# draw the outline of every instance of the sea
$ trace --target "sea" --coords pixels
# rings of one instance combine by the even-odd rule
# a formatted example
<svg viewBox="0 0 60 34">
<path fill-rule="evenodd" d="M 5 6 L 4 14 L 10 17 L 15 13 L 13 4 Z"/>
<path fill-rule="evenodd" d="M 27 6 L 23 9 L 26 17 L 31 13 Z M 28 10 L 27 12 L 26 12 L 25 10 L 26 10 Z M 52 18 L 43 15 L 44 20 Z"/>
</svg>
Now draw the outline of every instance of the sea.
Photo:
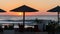
<svg viewBox="0 0 60 34">
<path fill-rule="evenodd" d="M 13 15 L 0 15 L 0 23 L 22 23 L 22 21 L 17 21 L 16 20 L 23 20 L 23 16 L 19 16 L 15 15 L 17 16 Z M 25 20 L 35 20 L 36 18 L 42 20 L 42 19 L 45 20 L 52 20 L 57 21 L 58 18 L 57 15 L 34 15 L 36 16 L 32 15 L 34 16 L 25 16 Z M 15 21 L 12 21 L 13 20 L 15 20 Z M 9 20 L 10 20 L 11 20 L 10 22 Z M 28 23 L 27 21 L 26 23 Z M 29 23 L 30 23 L 30 22 L 29 21 Z"/>
</svg>

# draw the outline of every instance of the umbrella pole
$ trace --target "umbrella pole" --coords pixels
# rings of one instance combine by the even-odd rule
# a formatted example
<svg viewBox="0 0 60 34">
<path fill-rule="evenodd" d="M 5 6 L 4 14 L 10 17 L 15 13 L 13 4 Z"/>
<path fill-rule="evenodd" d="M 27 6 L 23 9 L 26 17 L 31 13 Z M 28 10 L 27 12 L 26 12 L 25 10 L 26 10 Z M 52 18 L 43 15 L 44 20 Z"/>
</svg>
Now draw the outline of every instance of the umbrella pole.
<svg viewBox="0 0 60 34">
<path fill-rule="evenodd" d="M 23 24 L 25 27 L 25 12 L 23 12 Z"/>
<path fill-rule="evenodd" d="M 59 11 L 58 13 L 58 24 L 59 22 Z"/>
</svg>

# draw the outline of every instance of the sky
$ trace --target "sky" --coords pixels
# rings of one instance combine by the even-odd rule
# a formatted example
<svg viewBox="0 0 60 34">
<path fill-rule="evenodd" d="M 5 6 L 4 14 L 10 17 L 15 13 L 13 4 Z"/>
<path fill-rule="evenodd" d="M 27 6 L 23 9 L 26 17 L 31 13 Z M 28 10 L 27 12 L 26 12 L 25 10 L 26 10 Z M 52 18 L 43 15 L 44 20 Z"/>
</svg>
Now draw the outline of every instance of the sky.
<svg viewBox="0 0 60 34">
<path fill-rule="evenodd" d="M 15 8 L 19 7 L 23 5 L 26 5 L 35 9 L 39 10 L 39 12 L 29 13 L 31 12 L 25 14 L 28 15 L 56 15 L 58 13 L 55 13 L 47 12 L 47 10 L 51 9 L 57 6 L 58 4 L 60 7 L 60 0 L 0 0 L 0 9 L 2 9 L 8 12 L 4 13 L 0 13 L 0 15 L 22 15 L 21 11 L 20 13 L 16 12 L 18 13 L 14 12 L 11 12 L 9 11 Z"/>
</svg>

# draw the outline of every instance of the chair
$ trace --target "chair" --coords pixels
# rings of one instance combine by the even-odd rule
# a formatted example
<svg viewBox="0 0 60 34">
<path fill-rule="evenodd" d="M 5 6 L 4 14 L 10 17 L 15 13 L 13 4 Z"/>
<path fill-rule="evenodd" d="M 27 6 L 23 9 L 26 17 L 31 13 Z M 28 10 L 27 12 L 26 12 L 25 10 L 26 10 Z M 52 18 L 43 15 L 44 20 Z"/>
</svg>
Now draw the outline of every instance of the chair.
<svg viewBox="0 0 60 34">
<path fill-rule="evenodd" d="M 13 30 L 14 28 L 14 24 L 12 25 L 4 25 L 4 30 Z"/>
<path fill-rule="evenodd" d="M 3 29 L 1 25 L 0 28 L 0 32 L 3 32 Z"/>
<path fill-rule="evenodd" d="M 13 30 L 14 29 L 14 25 L 9 25 L 9 30 Z"/>
<path fill-rule="evenodd" d="M 22 25 L 18 24 L 19 27 L 19 31 L 22 32 L 23 32 L 25 28 L 24 29 L 24 25 Z"/>
<path fill-rule="evenodd" d="M 34 25 L 34 32 L 40 32 L 39 28 L 38 30 L 38 25 Z"/>
<path fill-rule="evenodd" d="M 8 29 L 7 25 L 4 25 L 4 30 Z"/>
</svg>

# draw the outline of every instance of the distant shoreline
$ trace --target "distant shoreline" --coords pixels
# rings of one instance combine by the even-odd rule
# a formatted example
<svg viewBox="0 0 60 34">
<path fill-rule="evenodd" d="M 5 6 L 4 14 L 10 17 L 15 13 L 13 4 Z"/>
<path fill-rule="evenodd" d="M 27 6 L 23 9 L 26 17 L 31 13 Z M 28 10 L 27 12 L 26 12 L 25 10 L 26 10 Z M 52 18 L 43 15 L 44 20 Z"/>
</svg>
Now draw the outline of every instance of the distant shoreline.
<svg viewBox="0 0 60 34">
<path fill-rule="evenodd" d="M 25 15 L 28 16 L 58 16 L 56 15 Z M 24 16 L 22 15 L 0 15 L 1 16 Z"/>
</svg>

